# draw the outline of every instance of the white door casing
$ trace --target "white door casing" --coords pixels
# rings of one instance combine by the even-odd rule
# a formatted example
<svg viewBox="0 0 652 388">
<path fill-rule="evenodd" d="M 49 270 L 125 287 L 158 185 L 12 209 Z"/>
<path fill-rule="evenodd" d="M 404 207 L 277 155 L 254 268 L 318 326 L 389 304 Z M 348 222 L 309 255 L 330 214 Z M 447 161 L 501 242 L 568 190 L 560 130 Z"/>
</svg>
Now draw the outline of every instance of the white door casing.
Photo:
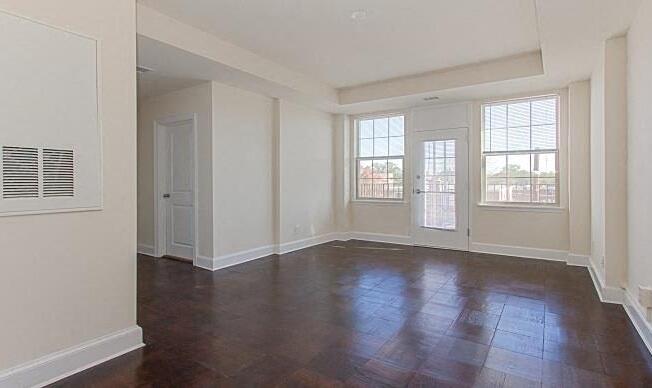
<svg viewBox="0 0 652 388">
<path fill-rule="evenodd" d="M 190 116 L 179 116 L 156 122 L 155 126 L 156 140 L 156 197 L 156 255 L 160 257 L 166 255 L 194 260 L 196 256 L 197 203 L 196 176 L 196 135 L 194 114 Z"/>
<path fill-rule="evenodd" d="M 464 250 L 469 250 L 469 213 L 468 128 L 458 128 L 415 132 L 413 136 L 413 184 L 412 199 L 413 203 L 412 232 L 413 243 L 417 245 Z"/>
</svg>

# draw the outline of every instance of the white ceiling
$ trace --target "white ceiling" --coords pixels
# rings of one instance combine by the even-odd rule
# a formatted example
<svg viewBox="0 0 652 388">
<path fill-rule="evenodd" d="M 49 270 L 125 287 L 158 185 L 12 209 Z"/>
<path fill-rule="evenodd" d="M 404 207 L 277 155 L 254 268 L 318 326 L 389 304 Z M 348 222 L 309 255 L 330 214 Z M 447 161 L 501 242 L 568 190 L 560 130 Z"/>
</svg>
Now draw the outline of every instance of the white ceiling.
<svg viewBox="0 0 652 388">
<path fill-rule="evenodd" d="M 207 81 L 195 79 L 163 75 L 159 72 L 146 72 L 148 73 L 138 74 L 137 79 L 137 84 L 138 98 L 143 99 L 168 93 L 174 91 L 194 86 Z"/>
<path fill-rule="evenodd" d="M 336 87 L 349 86 L 513 55 L 538 49 L 539 45 L 534 2 L 530 0 L 269 0 L 192 0 L 140 0 L 139 2 L 187 24 L 194 26 L 259 55 Z M 358 22 L 351 19 L 352 11 L 366 10 L 367 18 Z"/>
<path fill-rule="evenodd" d="M 384 81 L 395 77 L 441 69 L 456 65 L 472 64 L 541 48 L 544 70 L 543 75 L 441 90 L 425 93 L 378 99 L 349 105 L 321 105 L 314 101 L 305 101 L 329 112 L 358 113 L 423 104 L 423 97 L 434 94 L 440 97 L 439 103 L 550 90 L 567 86 L 570 82 L 589 78 L 604 39 L 626 33 L 641 0 L 321 0 L 138 0 L 143 4 L 284 66 L 336 87 L 365 84 L 371 81 Z M 211 79 L 271 96 L 286 98 L 291 95 L 288 88 L 255 79 L 255 74 L 243 73 L 176 48 L 145 38 L 139 40 L 139 64 L 155 68 L 139 92 L 156 95 L 156 78 Z M 350 19 L 351 12 L 358 9 L 368 10 L 368 18 L 358 23 Z"/>
</svg>

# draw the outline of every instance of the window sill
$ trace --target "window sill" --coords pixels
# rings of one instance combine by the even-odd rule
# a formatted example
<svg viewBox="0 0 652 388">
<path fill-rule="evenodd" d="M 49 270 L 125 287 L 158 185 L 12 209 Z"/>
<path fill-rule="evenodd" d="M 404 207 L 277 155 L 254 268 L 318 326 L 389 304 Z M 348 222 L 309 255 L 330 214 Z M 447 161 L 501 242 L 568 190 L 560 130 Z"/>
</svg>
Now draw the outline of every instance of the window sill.
<svg viewBox="0 0 652 388">
<path fill-rule="evenodd" d="M 382 200 L 362 199 L 354 199 L 350 202 L 355 205 L 357 204 L 364 205 L 383 205 L 385 206 L 390 205 L 394 205 L 403 206 L 408 205 L 408 202 L 404 200 Z"/>
<path fill-rule="evenodd" d="M 510 211 L 531 212 L 554 213 L 562 213 L 567 211 L 567 209 L 562 207 L 556 206 L 539 206 L 529 205 L 503 204 L 481 203 L 477 203 L 478 207 L 484 210 L 497 211 Z"/>
</svg>

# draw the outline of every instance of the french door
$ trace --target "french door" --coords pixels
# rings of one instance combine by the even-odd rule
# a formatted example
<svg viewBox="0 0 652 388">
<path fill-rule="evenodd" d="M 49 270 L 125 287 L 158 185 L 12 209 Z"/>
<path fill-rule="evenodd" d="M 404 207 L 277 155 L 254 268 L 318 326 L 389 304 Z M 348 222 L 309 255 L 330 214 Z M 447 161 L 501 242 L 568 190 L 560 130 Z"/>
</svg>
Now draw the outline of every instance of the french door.
<svg viewBox="0 0 652 388">
<path fill-rule="evenodd" d="M 468 128 L 453 129 L 416 132 L 413 137 L 414 155 L 413 203 L 412 234 L 415 245 L 429 246 L 462 250 L 469 250 L 468 216 L 469 212 L 468 195 Z"/>
</svg>

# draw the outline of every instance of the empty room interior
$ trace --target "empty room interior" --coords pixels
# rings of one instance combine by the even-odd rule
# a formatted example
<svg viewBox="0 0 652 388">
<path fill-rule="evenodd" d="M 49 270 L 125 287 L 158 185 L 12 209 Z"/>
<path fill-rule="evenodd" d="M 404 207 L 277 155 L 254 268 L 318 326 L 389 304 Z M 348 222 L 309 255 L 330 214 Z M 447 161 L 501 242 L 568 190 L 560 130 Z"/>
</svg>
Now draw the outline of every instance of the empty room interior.
<svg viewBox="0 0 652 388">
<path fill-rule="evenodd" d="M 645 158 L 652 150 L 652 0 L 0 0 L 0 257 L 0 388 L 45 387 L 652 387 L 652 164 Z"/>
</svg>

